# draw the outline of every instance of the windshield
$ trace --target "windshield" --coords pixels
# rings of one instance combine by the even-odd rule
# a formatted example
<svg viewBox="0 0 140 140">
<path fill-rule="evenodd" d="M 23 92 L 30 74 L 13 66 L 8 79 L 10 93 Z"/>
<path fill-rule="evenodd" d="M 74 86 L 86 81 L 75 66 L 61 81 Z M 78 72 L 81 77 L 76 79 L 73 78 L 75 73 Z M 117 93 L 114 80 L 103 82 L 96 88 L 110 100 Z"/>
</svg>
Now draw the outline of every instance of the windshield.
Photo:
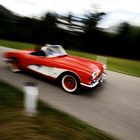
<svg viewBox="0 0 140 140">
<path fill-rule="evenodd" d="M 66 55 L 68 54 L 66 52 L 61 45 L 48 45 L 46 46 L 45 46 L 41 49 L 45 52 L 46 56 L 47 57 L 54 57 Z"/>
</svg>

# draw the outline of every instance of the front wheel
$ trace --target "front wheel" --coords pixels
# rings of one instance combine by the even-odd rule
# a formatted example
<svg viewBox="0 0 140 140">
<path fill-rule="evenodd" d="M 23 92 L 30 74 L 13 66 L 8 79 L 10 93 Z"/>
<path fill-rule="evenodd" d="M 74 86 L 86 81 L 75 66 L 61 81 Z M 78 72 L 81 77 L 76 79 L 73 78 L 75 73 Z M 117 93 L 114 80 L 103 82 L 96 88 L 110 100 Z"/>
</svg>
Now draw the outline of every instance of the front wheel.
<svg viewBox="0 0 140 140">
<path fill-rule="evenodd" d="M 75 76 L 68 74 L 69 75 L 64 75 L 62 78 L 61 82 L 62 88 L 66 91 L 70 93 L 73 93 L 77 91 L 79 83 L 78 82 L 77 78 Z"/>
</svg>

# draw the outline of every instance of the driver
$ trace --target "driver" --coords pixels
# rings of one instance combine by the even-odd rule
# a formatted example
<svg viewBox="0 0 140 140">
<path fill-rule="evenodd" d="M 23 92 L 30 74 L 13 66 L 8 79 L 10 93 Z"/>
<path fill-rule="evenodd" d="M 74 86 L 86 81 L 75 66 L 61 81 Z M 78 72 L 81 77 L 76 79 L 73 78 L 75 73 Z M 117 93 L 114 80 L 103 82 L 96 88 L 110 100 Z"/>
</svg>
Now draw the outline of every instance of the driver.
<svg viewBox="0 0 140 140">
<path fill-rule="evenodd" d="M 41 51 L 41 46 L 36 46 L 35 49 L 35 51 L 30 54 L 38 56 L 44 56 L 45 58 L 46 55 L 44 51 L 42 49 Z"/>
</svg>

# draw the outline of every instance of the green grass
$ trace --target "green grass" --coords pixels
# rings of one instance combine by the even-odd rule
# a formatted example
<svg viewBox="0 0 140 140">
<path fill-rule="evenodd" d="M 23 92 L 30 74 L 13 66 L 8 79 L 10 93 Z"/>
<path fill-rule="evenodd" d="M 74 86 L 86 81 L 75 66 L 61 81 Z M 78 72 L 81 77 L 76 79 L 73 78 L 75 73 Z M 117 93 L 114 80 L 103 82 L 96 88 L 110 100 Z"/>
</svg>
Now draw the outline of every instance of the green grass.
<svg viewBox="0 0 140 140">
<path fill-rule="evenodd" d="M 18 140 L 31 140 L 29 139 L 38 140 L 116 140 L 112 136 L 108 134 L 90 126 L 79 120 L 67 114 L 54 109 L 47 105 L 39 101 L 38 104 L 38 114 L 34 116 L 30 117 L 29 116 L 25 116 L 24 112 L 23 103 L 24 95 L 21 91 L 6 83 L 2 81 L 0 81 L 0 122 L 1 126 L 0 133 L 0 139 L 7 140 L 13 140 L 11 139 Z"/>
<path fill-rule="evenodd" d="M 106 56 L 105 58 L 107 58 L 107 64 L 108 70 L 116 71 L 117 72 L 123 73 L 134 76 L 140 77 L 140 61 L 131 60 L 127 59 L 118 58 Z M 12 41 L 4 40 L 0 40 L 0 45 L 12 48 L 21 49 L 32 49 L 36 46 L 33 44 L 25 43 Z M 67 51 L 69 54 L 83 57 L 91 59 L 96 60 L 96 57 L 97 55 L 89 53 L 82 52 L 70 50 L 67 50 Z"/>
<path fill-rule="evenodd" d="M 108 69 L 114 71 L 119 72 L 130 75 L 140 77 L 140 61 L 137 61 L 125 59 L 110 57 L 108 57 L 108 64 L 107 62 L 108 66 Z"/>
<path fill-rule="evenodd" d="M 0 45 L 3 46 L 12 48 L 17 49 L 33 49 L 35 46 L 36 45 L 28 43 L 18 42 L 6 40 L 0 40 Z"/>
</svg>

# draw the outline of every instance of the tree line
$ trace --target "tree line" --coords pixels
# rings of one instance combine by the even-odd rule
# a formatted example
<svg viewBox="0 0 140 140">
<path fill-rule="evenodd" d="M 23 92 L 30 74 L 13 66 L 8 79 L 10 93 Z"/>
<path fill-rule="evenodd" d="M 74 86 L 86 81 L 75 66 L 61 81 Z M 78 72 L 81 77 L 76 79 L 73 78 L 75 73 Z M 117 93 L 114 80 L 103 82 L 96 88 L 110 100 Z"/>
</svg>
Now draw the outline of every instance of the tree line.
<svg viewBox="0 0 140 140">
<path fill-rule="evenodd" d="M 107 32 L 97 27 L 99 22 L 106 14 L 102 12 L 98 13 L 89 13 L 83 17 L 76 17 L 70 13 L 66 16 L 62 15 L 59 15 L 55 13 L 47 13 L 43 16 L 39 18 L 32 18 L 20 16 L 12 12 L 1 5 L 0 6 L 0 39 L 7 39 L 11 40 L 27 42 L 43 45 L 46 43 L 55 44 L 59 44 L 63 45 L 67 49 L 74 49 L 92 53 L 112 56 L 121 57 L 140 60 L 140 27 L 133 26 L 126 22 L 120 24 L 117 29 L 116 33 Z"/>
</svg>

